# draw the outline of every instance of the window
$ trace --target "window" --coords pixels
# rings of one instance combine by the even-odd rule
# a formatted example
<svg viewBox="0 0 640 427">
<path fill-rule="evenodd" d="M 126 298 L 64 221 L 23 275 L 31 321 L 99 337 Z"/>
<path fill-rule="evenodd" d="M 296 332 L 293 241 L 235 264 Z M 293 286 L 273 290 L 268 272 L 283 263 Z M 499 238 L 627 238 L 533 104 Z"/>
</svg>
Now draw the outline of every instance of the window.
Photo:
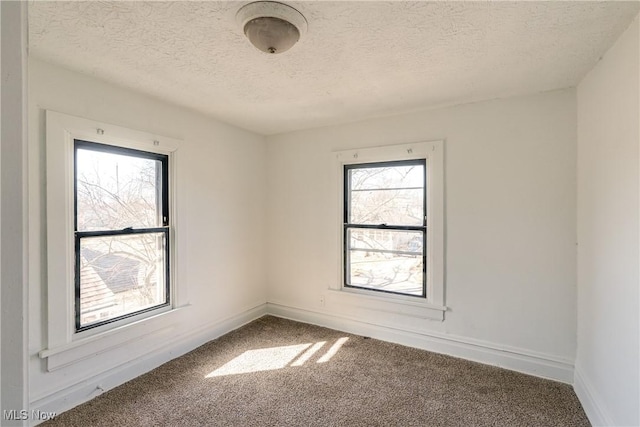
<svg viewBox="0 0 640 427">
<path fill-rule="evenodd" d="M 75 139 L 74 144 L 74 228 L 75 250 L 75 330 L 78 332 L 168 305 L 170 300 L 169 249 L 169 234 L 168 159 L 167 155 Z"/>
<path fill-rule="evenodd" d="M 444 141 L 434 141 L 335 151 L 338 190 L 340 251 L 339 259 L 339 280 L 328 288 L 330 301 L 359 310 L 381 310 L 411 317 L 439 320 L 443 320 L 445 310 L 444 297 Z"/>
<path fill-rule="evenodd" d="M 189 309 L 188 284 L 183 280 L 184 258 L 179 257 L 178 250 L 184 243 L 181 232 L 185 228 L 177 214 L 180 210 L 180 149 L 183 141 L 151 133 L 46 110 L 46 301 L 47 347 L 38 354 L 47 361 L 47 370 L 53 371 L 122 345 L 166 330 Z"/>
<path fill-rule="evenodd" d="M 425 255 L 426 239 L 426 159 L 402 161 L 344 165 L 344 276 L 344 286 L 366 289 L 383 292 L 426 298 L 426 259 Z"/>
</svg>

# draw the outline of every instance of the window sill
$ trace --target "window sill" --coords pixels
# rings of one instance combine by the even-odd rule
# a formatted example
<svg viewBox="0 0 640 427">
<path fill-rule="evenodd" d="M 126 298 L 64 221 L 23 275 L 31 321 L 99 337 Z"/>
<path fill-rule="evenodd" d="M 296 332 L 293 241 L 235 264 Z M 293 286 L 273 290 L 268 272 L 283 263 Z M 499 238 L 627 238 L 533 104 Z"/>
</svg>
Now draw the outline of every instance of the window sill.
<svg viewBox="0 0 640 427">
<path fill-rule="evenodd" d="M 417 298 L 391 294 L 377 295 L 372 295 L 369 291 L 354 289 L 344 288 L 339 290 L 331 288 L 328 292 L 328 303 L 348 304 L 348 305 L 378 312 L 384 312 L 416 318 L 440 321 L 444 321 L 444 312 L 448 309 L 444 306 L 441 306 L 430 303 L 425 300 L 417 301 Z"/>
<path fill-rule="evenodd" d="M 65 367 L 94 356 L 117 348 L 149 336 L 161 335 L 170 331 L 175 323 L 176 317 L 191 305 L 187 304 L 180 307 L 167 311 L 103 332 L 85 337 L 57 347 L 40 351 L 39 358 L 47 360 L 47 371 L 53 371 Z"/>
</svg>

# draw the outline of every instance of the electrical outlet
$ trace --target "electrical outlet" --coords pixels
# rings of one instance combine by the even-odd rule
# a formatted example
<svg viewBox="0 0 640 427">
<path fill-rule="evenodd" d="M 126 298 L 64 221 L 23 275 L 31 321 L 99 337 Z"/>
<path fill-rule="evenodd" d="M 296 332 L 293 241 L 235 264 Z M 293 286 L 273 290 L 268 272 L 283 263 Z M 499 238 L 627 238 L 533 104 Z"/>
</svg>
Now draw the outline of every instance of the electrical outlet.
<svg viewBox="0 0 640 427">
<path fill-rule="evenodd" d="M 325 306 L 325 297 L 324 295 L 320 295 L 319 300 L 320 306 Z"/>
</svg>

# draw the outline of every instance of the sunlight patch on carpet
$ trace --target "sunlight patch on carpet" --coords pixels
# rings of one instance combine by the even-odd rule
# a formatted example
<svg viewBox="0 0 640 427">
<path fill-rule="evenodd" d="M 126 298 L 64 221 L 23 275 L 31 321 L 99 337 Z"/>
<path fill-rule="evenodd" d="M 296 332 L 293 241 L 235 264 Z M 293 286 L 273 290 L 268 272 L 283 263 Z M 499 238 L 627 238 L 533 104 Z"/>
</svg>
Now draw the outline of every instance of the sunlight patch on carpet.
<svg viewBox="0 0 640 427">
<path fill-rule="evenodd" d="M 316 343 L 305 351 L 300 357 L 291 364 L 291 366 L 301 366 L 305 363 L 318 351 L 326 344 L 326 341 L 322 341 Z"/>
<path fill-rule="evenodd" d="M 251 350 L 245 352 L 205 376 L 207 378 L 282 369 L 288 366 L 297 367 L 302 366 L 312 358 L 326 344 L 326 340 L 321 342 L 267 348 Z M 342 337 L 335 342 L 315 363 L 326 363 L 335 355 L 348 339 L 348 337 Z"/>
<path fill-rule="evenodd" d="M 333 357 L 349 338 L 347 337 L 343 337 L 339 339 L 333 345 L 317 362 L 318 363 L 325 363 L 327 362 Z"/>
<path fill-rule="evenodd" d="M 301 353 L 312 345 L 311 343 L 251 350 L 245 352 L 214 371 L 207 375 L 206 378 L 229 375 L 256 372 L 280 369 L 285 367 Z"/>
</svg>

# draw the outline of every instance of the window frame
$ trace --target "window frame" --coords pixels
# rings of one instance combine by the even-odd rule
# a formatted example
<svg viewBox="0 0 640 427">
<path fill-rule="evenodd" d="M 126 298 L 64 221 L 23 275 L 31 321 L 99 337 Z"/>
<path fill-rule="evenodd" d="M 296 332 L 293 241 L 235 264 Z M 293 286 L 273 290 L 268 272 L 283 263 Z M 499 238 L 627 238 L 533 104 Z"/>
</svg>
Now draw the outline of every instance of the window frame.
<svg viewBox="0 0 640 427">
<path fill-rule="evenodd" d="M 344 229 L 343 236 L 343 267 L 344 271 L 343 282 L 343 287 L 391 294 L 407 296 L 415 298 L 427 298 L 427 209 L 427 163 L 426 159 L 409 159 L 407 160 L 400 160 L 382 161 L 367 163 L 348 163 L 343 165 L 343 180 L 344 184 L 343 195 L 343 225 Z M 399 231 L 418 231 L 422 233 L 422 291 L 420 295 L 412 294 L 405 292 L 394 291 L 354 285 L 349 283 L 350 273 L 349 239 L 348 236 L 350 229 L 390 230 Z M 351 194 L 352 196 L 351 183 L 349 171 L 356 169 L 361 169 L 382 167 L 403 166 L 409 165 L 420 165 L 424 167 L 423 182 L 423 206 L 422 225 L 416 226 L 412 225 L 386 224 L 368 224 L 350 223 Z"/>
<path fill-rule="evenodd" d="M 74 229 L 74 305 L 75 333 L 82 332 L 124 319 L 134 317 L 166 307 L 171 305 L 171 266 L 170 211 L 169 190 L 170 186 L 169 155 L 160 153 L 89 141 L 85 139 L 74 139 L 73 156 L 73 171 Z M 162 233 L 164 237 L 164 272 L 165 298 L 163 302 L 146 308 L 117 316 L 108 319 L 91 322 L 85 325 L 81 325 L 81 276 L 80 272 L 81 266 L 81 242 L 84 237 L 115 236 L 138 234 L 150 234 L 152 233 Z M 123 155 L 150 160 L 160 161 L 162 166 L 160 179 L 161 193 L 160 215 L 162 225 L 158 227 L 140 228 L 129 228 L 114 230 L 78 231 L 77 176 L 77 153 L 80 148 L 99 152 Z"/>
<path fill-rule="evenodd" d="M 182 235 L 188 226 L 178 214 L 185 193 L 184 182 L 180 181 L 181 162 L 180 147 L 184 144 L 181 140 L 144 131 L 136 130 L 99 121 L 45 110 L 46 130 L 43 141 L 46 151 L 46 186 L 45 199 L 46 207 L 42 221 L 46 238 L 46 251 L 42 255 L 46 260 L 46 299 L 43 303 L 46 307 L 44 322 L 47 326 L 46 347 L 38 352 L 41 359 L 46 359 L 47 371 L 53 371 L 83 360 L 97 352 L 107 351 L 148 335 L 162 333 L 190 306 L 188 281 L 182 280 L 185 270 L 184 257 L 179 256 L 180 249 L 184 249 L 185 241 Z M 170 286 L 171 301 L 168 306 L 79 332 L 75 332 L 75 293 L 74 198 L 74 182 L 73 159 L 75 138 L 111 145 L 168 155 L 169 186 Z"/>
<path fill-rule="evenodd" d="M 336 186 L 336 242 L 337 246 L 336 269 L 336 280 L 328 285 L 327 305 L 338 304 L 360 310 L 382 311 L 415 318 L 443 321 L 446 308 L 445 301 L 445 205 L 444 140 L 411 142 L 410 143 L 335 150 L 333 154 L 334 181 Z M 399 161 L 425 158 L 426 166 L 426 187 L 427 243 L 425 247 L 426 259 L 425 267 L 427 284 L 426 297 L 422 298 L 401 294 L 389 293 L 345 286 L 344 221 L 345 202 L 344 165 Z"/>
</svg>

